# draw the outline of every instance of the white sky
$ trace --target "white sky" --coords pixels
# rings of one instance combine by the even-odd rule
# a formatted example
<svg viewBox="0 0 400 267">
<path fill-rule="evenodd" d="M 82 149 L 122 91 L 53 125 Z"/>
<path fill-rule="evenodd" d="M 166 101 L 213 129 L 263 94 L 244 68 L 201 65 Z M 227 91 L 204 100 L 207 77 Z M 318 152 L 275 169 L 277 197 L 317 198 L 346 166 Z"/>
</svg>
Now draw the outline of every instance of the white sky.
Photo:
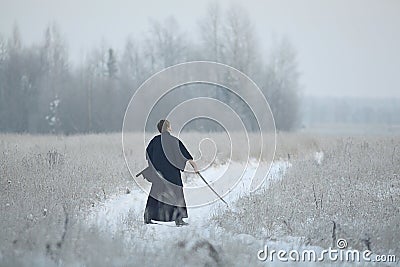
<svg viewBox="0 0 400 267">
<path fill-rule="evenodd" d="M 302 74 L 301 80 L 305 94 L 317 95 L 378 97 L 400 97 L 400 0 L 248 0 L 237 2 L 245 7 L 250 15 L 262 42 L 266 44 L 275 35 L 288 37 L 297 49 L 299 68 Z M 189 0 L 39 0 L 0 0 L 0 33 L 6 36 L 10 35 L 13 24 L 17 21 L 24 43 L 39 42 L 43 37 L 43 31 L 49 22 L 56 21 L 68 44 L 71 57 L 77 59 L 83 56 L 86 51 L 95 46 L 99 46 L 102 39 L 115 48 L 122 48 L 128 35 L 139 36 L 147 29 L 149 18 L 160 19 L 173 15 L 180 23 L 183 30 L 190 32 L 197 27 L 197 22 L 204 14 L 208 1 Z M 230 0 L 220 0 L 223 8 Z"/>
</svg>

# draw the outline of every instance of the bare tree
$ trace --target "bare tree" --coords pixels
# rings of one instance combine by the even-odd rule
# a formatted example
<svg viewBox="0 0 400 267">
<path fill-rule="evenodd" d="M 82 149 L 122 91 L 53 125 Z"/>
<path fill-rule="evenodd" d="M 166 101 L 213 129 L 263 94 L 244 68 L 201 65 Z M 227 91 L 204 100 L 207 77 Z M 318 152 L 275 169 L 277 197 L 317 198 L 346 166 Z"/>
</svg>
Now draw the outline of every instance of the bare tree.
<svg viewBox="0 0 400 267">
<path fill-rule="evenodd" d="M 122 57 L 120 63 L 121 75 L 121 79 L 124 86 L 128 86 L 131 89 L 135 88 L 148 77 L 150 73 L 146 67 L 145 61 L 143 55 L 139 42 L 130 38 L 129 38 L 126 43 Z"/>
<path fill-rule="evenodd" d="M 24 100 L 24 87 L 26 90 L 26 82 L 27 80 L 24 71 L 25 64 L 24 60 L 22 42 L 18 25 L 14 24 L 11 38 L 8 39 L 7 44 L 5 60 L 3 63 L 3 94 L 5 98 L 3 103 L 3 117 L 5 125 L 1 127 L 6 131 L 11 131 L 21 132 L 27 129 L 27 115 Z"/>
<path fill-rule="evenodd" d="M 45 31 L 43 44 L 40 50 L 41 58 L 41 64 L 44 74 L 40 94 L 40 103 L 39 107 L 41 116 L 45 118 L 49 127 L 50 127 L 52 132 L 57 133 L 60 131 L 61 121 L 59 117 L 59 112 L 58 110 L 63 100 L 61 95 L 66 88 L 66 81 L 68 78 L 69 67 L 68 62 L 68 54 L 65 42 L 62 38 L 58 27 L 54 22 L 53 24 L 48 25 Z"/>
<path fill-rule="evenodd" d="M 109 79 L 115 79 L 117 75 L 118 70 L 116 56 L 113 49 L 109 47 L 108 51 L 107 68 L 107 74 Z"/>
<path fill-rule="evenodd" d="M 6 66 L 6 62 L 8 55 L 7 46 L 6 41 L 2 35 L 0 33 L 0 126 L 0 131 L 4 125 L 6 125 L 5 119 L 6 120 L 5 116 L 4 116 L 6 112 L 5 107 L 6 109 L 6 102 L 7 100 L 5 92 L 6 88 L 4 87 L 6 86 L 5 79 L 5 75 L 4 77 Z"/>
<path fill-rule="evenodd" d="M 257 63 L 260 54 L 258 48 L 258 41 L 255 34 L 254 29 L 249 16 L 245 10 L 237 5 L 231 5 L 226 12 L 226 17 L 223 29 L 224 33 L 224 37 L 223 42 L 224 44 L 222 52 L 224 62 L 251 76 L 258 67 Z"/>
<path fill-rule="evenodd" d="M 218 62 L 222 62 L 223 34 L 223 21 L 222 14 L 220 6 L 218 2 L 212 2 L 208 4 L 206 16 L 198 22 L 200 31 L 201 41 L 200 39 L 202 52 L 204 55 L 205 59 L 214 61 Z"/>
<path fill-rule="evenodd" d="M 201 41 L 201 49 L 205 59 L 211 60 L 227 64 L 236 68 L 250 75 L 254 72 L 259 69 L 259 59 L 260 57 L 258 41 L 255 34 L 254 29 L 249 16 L 241 6 L 233 4 L 223 13 L 218 2 L 213 2 L 208 5 L 205 17 L 199 21 L 199 26 Z"/>
<path fill-rule="evenodd" d="M 168 17 L 163 23 L 153 20 L 150 25 L 150 30 L 144 45 L 146 57 L 150 64 L 150 70 L 154 72 L 164 68 L 184 61 L 186 57 L 186 41 L 183 32 L 179 31 L 179 26 L 174 17 Z"/>
<path fill-rule="evenodd" d="M 22 48 L 22 42 L 19 27 L 17 24 L 14 24 L 12 32 L 12 38 L 8 40 L 10 41 L 8 43 L 11 51 L 20 51 Z"/>
<path fill-rule="evenodd" d="M 300 89 L 299 82 L 299 73 L 297 69 L 296 53 L 293 46 L 287 38 L 281 38 L 273 47 L 266 68 L 266 73 L 263 87 L 270 104 L 275 119 L 277 130 L 292 130 L 298 126 L 299 106 Z"/>
</svg>

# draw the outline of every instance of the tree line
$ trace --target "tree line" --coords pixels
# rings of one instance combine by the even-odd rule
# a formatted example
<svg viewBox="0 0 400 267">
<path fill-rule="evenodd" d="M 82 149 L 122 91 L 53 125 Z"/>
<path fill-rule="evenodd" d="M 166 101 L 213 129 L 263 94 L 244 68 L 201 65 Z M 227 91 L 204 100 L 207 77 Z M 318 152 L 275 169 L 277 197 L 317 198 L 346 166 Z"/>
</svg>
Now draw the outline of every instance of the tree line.
<svg viewBox="0 0 400 267">
<path fill-rule="evenodd" d="M 39 44 L 24 45 L 17 24 L 10 37 L 6 37 L 0 34 L 0 132 L 16 132 L 70 134 L 79 133 L 120 131 L 125 109 L 136 88 L 155 72 L 178 63 L 196 60 L 209 60 L 227 64 L 245 73 L 258 84 L 270 104 L 278 130 L 292 130 L 298 126 L 299 102 L 299 78 L 295 50 L 288 39 L 280 38 L 270 49 L 268 55 L 263 56 L 258 38 L 253 25 L 246 11 L 234 5 L 224 9 L 217 4 L 210 4 L 203 17 L 198 20 L 198 26 L 190 35 L 181 29 L 175 18 L 170 17 L 162 21 L 152 20 L 149 24 L 148 32 L 139 38 L 128 38 L 123 49 L 117 50 L 104 44 L 92 49 L 80 64 L 71 64 L 67 46 L 56 24 L 50 24 L 44 31 L 43 39 Z"/>
</svg>

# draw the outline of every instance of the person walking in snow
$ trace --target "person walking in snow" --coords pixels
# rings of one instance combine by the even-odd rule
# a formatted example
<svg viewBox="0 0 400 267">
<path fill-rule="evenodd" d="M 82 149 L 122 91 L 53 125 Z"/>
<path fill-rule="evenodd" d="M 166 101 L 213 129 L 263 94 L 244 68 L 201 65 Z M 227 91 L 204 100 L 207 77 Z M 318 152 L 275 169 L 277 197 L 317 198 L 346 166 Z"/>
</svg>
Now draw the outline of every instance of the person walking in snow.
<svg viewBox="0 0 400 267">
<path fill-rule="evenodd" d="M 157 125 L 158 130 L 160 134 L 156 136 L 151 140 L 146 149 L 146 158 L 150 166 L 140 173 L 152 183 L 150 193 L 148 197 L 144 214 L 144 222 L 147 224 L 153 223 L 152 220 L 159 221 L 175 221 L 177 226 L 188 225 L 183 219 L 188 217 L 187 209 L 183 191 L 183 186 L 180 172 L 184 170 L 187 160 L 191 164 L 195 172 L 198 173 L 197 165 L 193 160 L 193 158 L 182 142 L 177 138 L 171 134 L 171 123 L 167 120 L 160 120 Z"/>
</svg>

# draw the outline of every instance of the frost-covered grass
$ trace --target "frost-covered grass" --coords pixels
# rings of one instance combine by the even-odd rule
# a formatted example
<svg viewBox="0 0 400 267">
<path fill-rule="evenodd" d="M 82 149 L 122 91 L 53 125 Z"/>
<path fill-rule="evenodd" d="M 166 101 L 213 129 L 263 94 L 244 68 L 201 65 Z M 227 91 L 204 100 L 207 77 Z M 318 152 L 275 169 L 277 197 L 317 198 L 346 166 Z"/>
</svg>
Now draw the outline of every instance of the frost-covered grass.
<svg viewBox="0 0 400 267">
<path fill-rule="evenodd" d="M 1 238 L 0 247 L 1 255 L 18 259 L 30 251 L 36 250 L 50 254 L 64 246 L 64 242 L 68 236 L 63 237 L 65 231 L 78 223 L 78 214 L 83 213 L 112 194 L 123 191 L 130 179 L 129 174 L 125 167 L 120 147 L 120 139 L 110 135 L 97 135 L 62 137 L 50 136 L 10 135 L 1 135 L 0 148 L 1 157 L 0 162 L 1 189 L 0 200 L 0 234 Z"/>
<path fill-rule="evenodd" d="M 268 190 L 246 197 L 241 198 L 236 204 L 238 208 L 233 212 L 226 212 L 215 216 L 214 220 L 222 227 L 228 231 L 235 233 L 246 233 L 264 239 L 274 240 L 287 236 L 303 237 L 306 244 L 317 245 L 326 248 L 330 246 L 335 247 L 335 241 L 340 238 L 346 238 L 350 247 L 361 250 L 369 248 L 375 253 L 400 255 L 400 137 L 374 138 L 355 137 L 351 138 L 320 138 L 315 139 L 320 151 L 307 157 L 294 159 L 290 161 L 292 165 L 283 179 L 271 186 Z"/>
<path fill-rule="evenodd" d="M 212 210 L 204 221 L 209 227 L 204 226 L 181 228 L 143 225 L 142 210 L 131 210 L 127 216 L 114 219 L 121 222 L 113 233 L 95 224 L 89 223 L 94 212 L 116 199 L 118 204 L 129 188 L 131 199 L 139 199 L 142 208 L 146 195 L 137 188 L 126 167 L 122 152 L 120 134 L 104 134 L 77 136 L 0 135 L 0 265 L 47 266 L 61 265 L 66 266 L 153 266 L 162 265 L 167 266 L 186 265 L 202 266 L 231 265 L 242 266 L 248 264 L 253 265 L 258 263 L 255 253 L 271 238 L 288 235 L 309 237 L 310 243 L 324 246 L 326 241 L 317 238 L 331 235 L 331 225 L 328 219 L 331 213 L 343 212 L 334 217 L 338 231 L 349 231 L 352 221 L 339 219 L 351 213 L 342 207 L 348 199 L 352 198 L 352 210 L 361 205 L 365 211 L 368 204 L 375 216 L 369 223 L 372 249 L 382 243 L 382 248 L 393 247 L 398 254 L 398 247 L 377 239 L 375 232 L 385 228 L 392 241 L 396 241 L 395 226 L 389 229 L 390 219 L 399 222 L 398 209 L 393 213 L 390 209 L 399 202 L 399 180 L 388 176 L 377 179 L 376 175 L 383 175 L 381 164 L 386 164 L 389 173 L 400 165 L 397 151 L 392 149 L 398 146 L 399 139 L 367 140 L 365 145 L 361 139 L 314 138 L 308 135 L 283 133 L 278 135 L 277 159 L 289 159 L 293 165 L 284 179 L 277 184 L 271 183 L 267 194 L 247 198 L 244 193 L 234 212 L 222 214 L 223 208 Z M 127 151 L 129 159 L 139 171 L 145 162 L 143 152 L 135 149 L 143 139 L 140 134 L 132 134 Z M 228 147 L 222 134 L 213 134 L 212 138 L 219 144 L 218 164 L 227 163 Z M 181 136 L 192 153 L 198 155 L 197 144 L 205 135 L 197 132 Z M 343 174 L 345 184 L 338 183 L 324 184 L 316 182 L 321 175 L 328 181 L 335 178 L 334 173 L 346 172 L 353 174 L 360 172 L 357 181 Z M 376 181 L 372 190 L 368 191 L 369 185 L 359 185 L 356 197 L 351 195 L 349 183 L 356 185 L 358 181 Z M 332 200 L 336 192 L 327 189 L 334 188 L 340 184 L 342 201 Z M 291 200 L 304 204 L 304 209 L 290 209 Z M 233 153 L 234 161 L 239 162 L 248 159 L 241 153 Z M 310 193 L 309 181 L 314 181 L 317 203 Z M 325 152 L 318 157 L 321 165 L 315 163 L 314 153 L 321 150 Z M 101 216 L 112 217 L 117 213 L 107 212 Z M 309 218 L 322 223 L 303 223 Z M 379 229 L 378 215 L 385 219 Z M 367 191 L 374 197 L 370 205 Z M 160 237 L 166 233 L 171 233 L 171 238 Z M 362 168 L 370 158 L 374 162 Z M 387 200 L 388 192 L 392 192 L 392 200 Z M 287 222 L 292 230 L 288 231 L 283 219 Z M 362 215 L 355 213 L 354 222 Z M 368 152 L 369 156 L 362 160 L 363 154 Z M 208 221 L 213 214 L 216 220 Z M 319 203 L 323 203 L 321 208 L 315 208 Z M 189 210 L 189 219 L 194 218 Z M 375 162 L 373 155 L 379 155 Z M 299 222 L 294 218 L 303 218 Z M 348 164 L 350 157 L 352 164 Z"/>
</svg>

